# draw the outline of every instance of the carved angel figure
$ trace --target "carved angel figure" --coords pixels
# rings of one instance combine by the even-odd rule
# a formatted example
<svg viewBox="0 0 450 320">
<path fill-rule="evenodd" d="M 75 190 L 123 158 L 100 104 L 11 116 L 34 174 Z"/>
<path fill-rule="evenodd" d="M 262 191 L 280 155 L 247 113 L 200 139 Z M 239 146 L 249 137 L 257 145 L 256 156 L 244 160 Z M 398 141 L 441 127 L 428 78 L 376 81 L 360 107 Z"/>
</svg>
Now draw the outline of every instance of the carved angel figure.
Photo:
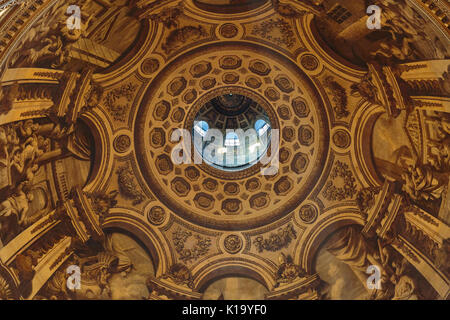
<svg viewBox="0 0 450 320">
<path fill-rule="evenodd" d="M 305 276 L 305 273 L 303 269 L 299 266 L 294 264 L 293 261 L 292 257 L 289 255 L 286 256 L 284 253 L 281 253 L 279 257 L 279 264 L 280 262 L 279 268 L 277 274 L 277 280 L 279 284 L 284 283 L 289 283 L 295 280 L 296 278 Z"/>
<path fill-rule="evenodd" d="M 378 98 L 378 90 L 376 86 L 372 83 L 372 77 L 368 74 L 362 78 L 361 82 L 357 84 L 353 84 L 351 87 L 351 95 L 355 97 L 361 97 L 367 100 L 367 101 L 375 104 L 376 103 L 380 104 L 381 103 Z"/>
<path fill-rule="evenodd" d="M 416 22 L 420 17 L 402 1 L 380 0 L 378 4 L 382 10 L 382 20 L 381 24 L 384 30 L 390 33 L 391 37 L 380 42 L 378 48 L 374 50 L 370 53 L 370 56 L 375 59 L 379 58 L 387 60 L 396 59 L 402 61 L 409 59 L 416 56 L 418 48 L 412 45 L 418 41 L 427 42 L 428 40 L 421 25 L 417 24 Z"/>
<path fill-rule="evenodd" d="M 15 53 L 9 63 L 9 67 L 25 67 L 36 66 L 36 64 L 41 64 L 48 67 L 56 68 L 62 66 L 68 59 L 68 47 L 82 37 L 93 16 L 86 16 L 83 6 L 88 6 L 92 0 L 87 0 L 80 3 L 82 10 L 81 25 L 81 29 L 72 29 L 68 28 L 67 21 L 69 14 L 67 10 L 70 4 L 65 1 L 59 1 L 45 14 L 38 21 L 23 40 L 19 46 L 20 50 Z"/>
</svg>

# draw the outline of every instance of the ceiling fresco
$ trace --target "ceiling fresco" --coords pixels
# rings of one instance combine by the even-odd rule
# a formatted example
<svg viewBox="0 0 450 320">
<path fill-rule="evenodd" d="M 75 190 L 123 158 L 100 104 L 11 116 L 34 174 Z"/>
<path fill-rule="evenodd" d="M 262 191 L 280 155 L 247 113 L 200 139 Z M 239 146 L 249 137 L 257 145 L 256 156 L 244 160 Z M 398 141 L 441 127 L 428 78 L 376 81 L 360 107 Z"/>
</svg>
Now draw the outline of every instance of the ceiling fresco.
<svg viewBox="0 0 450 320">
<path fill-rule="evenodd" d="M 220 0 L 119 0 L 29 0 L 0 4 L 0 299 L 33 300 L 438 300 L 450 297 L 450 85 L 448 3 L 436 0 L 357 0 Z M 380 9 L 380 28 L 369 28 L 367 7 Z M 381 276 L 373 283 L 368 280 L 374 270 Z"/>
</svg>

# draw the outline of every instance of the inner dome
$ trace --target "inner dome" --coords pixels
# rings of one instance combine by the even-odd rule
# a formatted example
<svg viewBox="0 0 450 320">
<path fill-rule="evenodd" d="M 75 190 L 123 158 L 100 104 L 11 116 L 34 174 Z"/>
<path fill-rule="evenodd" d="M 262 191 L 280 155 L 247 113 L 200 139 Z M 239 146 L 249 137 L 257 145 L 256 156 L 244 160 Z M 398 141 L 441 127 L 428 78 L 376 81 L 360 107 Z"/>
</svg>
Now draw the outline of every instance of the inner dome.
<svg viewBox="0 0 450 320">
<path fill-rule="evenodd" d="M 213 98 L 204 104 L 196 114 L 192 131 L 192 137 L 195 150 L 207 164 L 216 168 L 226 171 L 237 171 L 245 169 L 255 164 L 266 153 L 270 143 L 271 131 L 271 125 L 269 117 L 264 109 L 250 97 L 240 94 L 236 94 L 231 92 Z"/>
</svg>

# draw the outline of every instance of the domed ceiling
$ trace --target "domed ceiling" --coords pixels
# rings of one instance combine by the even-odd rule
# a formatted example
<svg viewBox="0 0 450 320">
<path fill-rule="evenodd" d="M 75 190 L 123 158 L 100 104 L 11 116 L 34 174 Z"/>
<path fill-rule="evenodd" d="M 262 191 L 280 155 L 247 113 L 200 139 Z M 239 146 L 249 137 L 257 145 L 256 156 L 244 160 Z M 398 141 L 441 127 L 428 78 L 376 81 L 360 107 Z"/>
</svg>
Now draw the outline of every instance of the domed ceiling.
<svg viewBox="0 0 450 320">
<path fill-rule="evenodd" d="M 435 1 L 392 1 L 288 0 L 82 1 L 78 3 L 42 0 L 6 5 L 0 16 L 0 299 L 272 299 L 448 299 L 450 291 L 449 254 L 450 218 L 449 195 L 450 151 L 449 35 L 446 3 Z M 368 7 L 375 4 L 381 11 L 380 29 L 368 28 Z M 372 270 L 381 272 L 380 287 L 368 285 Z M 67 280 L 78 272 L 82 286 Z M 71 27 L 80 8 L 80 27 Z"/>
</svg>

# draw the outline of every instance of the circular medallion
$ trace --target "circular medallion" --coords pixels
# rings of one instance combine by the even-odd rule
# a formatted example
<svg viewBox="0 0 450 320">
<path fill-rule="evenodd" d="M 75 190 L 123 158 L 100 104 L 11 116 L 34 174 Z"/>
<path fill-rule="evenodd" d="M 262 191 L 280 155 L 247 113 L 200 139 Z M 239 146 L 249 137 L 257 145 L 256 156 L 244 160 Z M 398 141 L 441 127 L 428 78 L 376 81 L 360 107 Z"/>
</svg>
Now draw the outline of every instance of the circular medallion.
<svg viewBox="0 0 450 320">
<path fill-rule="evenodd" d="M 224 247 L 227 252 L 231 254 L 235 254 L 239 252 L 242 248 L 243 247 L 243 243 L 242 239 L 238 235 L 232 234 L 233 235 L 228 235 L 224 240 Z"/>
<path fill-rule="evenodd" d="M 309 71 L 313 71 L 317 69 L 319 65 L 319 63 L 318 59 L 314 56 L 310 54 L 306 54 L 302 56 L 301 60 L 301 64 L 305 69 Z"/>
<path fill-rule="evenodd" d="M 120 135 L 114 139 L 113 145 L 116 152 L 120 153 L 124 153 L 128 151 L 131 145 L 131 139 L 129 136 L 125 135 Z"/>
<path fill-rule="evenodd" d="M 338 147 L 344 149 L 349 147 L 351 143 L 351 139 L 350 135 L 347 131 L 340 129 L 338 131 L 337 129 L 333 135 L 333 143 Z"/>
<path fill-rule="evenodd" d="M 308 204 L 302 206 L 299 211 L 299 216 L 301 220 L 305 223 L 309 224 L 314 222 L 317 218 L 318 214 L 318 212 L 315 206 Z"/>
<path fill-rule="evenodd" d="M 166 215 L 165 211 L 162 207 L 158 206 L 153 206 L 149 211 L 147 215 L 147 217 L 150 223 L 154 225 L 161 225 L 164 221 Z"/>
<path fill-rule="evenodd" d="M 238 29 L 234 24 L 228 23 L 226 23 L 221 26 L 219 30 L 220 34 L 225 38 L 232 38 L 238 35 Z"/>
<path fill-rule="evenodd" d="M 141 69 L 144 74 L 148 75 L 152 74 L 158 70 L 160 66 L 160 64 L 158 60 L 153 58 L 149 58 L 145 59 L 141 66 Z"/>
</svg>

